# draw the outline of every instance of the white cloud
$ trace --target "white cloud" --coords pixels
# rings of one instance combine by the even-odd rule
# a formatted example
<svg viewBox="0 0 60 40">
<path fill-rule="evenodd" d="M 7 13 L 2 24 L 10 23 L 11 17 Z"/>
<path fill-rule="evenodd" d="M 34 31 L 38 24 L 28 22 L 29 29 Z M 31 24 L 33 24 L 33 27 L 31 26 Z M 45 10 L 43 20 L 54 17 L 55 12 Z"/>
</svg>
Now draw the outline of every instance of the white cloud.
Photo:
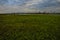
<svg viewBox="0 0 60 40">
<path fill-rule="evenodd" d="M 6 13 L 17 12 L 38 12 L 39 10 L 26 8 L 18 6 L 6 6 L 8 7 L 5 6 L 1 7 L 0 5 L 0 13 Z"/>
<path fill-rule="evenodd" d="M 27 2 L 26 2 L 24 6 L 24 7 L 28 7 L 39 4 L 39 3 L 43 3 L 48 0 L 32 0 Z"/>
<path fill-rule="evenodd" d="M 40 3 L 40 4 L 46 2 L 48 0 L 31 0 L 27 2 L 24 2 L 26 3 L 20 6 L 14 5 L 10 6 L 12 5 L 8 6 L 4 5 L 5 6 L 0 6 L 0 13 L 4 13 L 17 12 L 37 12 L 41 11 L 41 12 L 45 11 L 48 12 L 54 10 L 57 12 L 59 10 L 60 12 L 60 7 L 48 7 L 42 10 L 41 9 L 37 9 L 37 7 L 32 6 L 35 5 L 36 5 Z M 58 2 L 60 2 L 60 0 L 55 0 Z M 15 0 L 17 2 L 20 0 Z M 9 2 L 9 4 L 10 4 L 10 3 Z M 31 8 L 32 7 L 34 8 Z"/>
<path fill-rule="evenodd" d="M 58 2 L 60 2 L 60 0 L 55 0 Z"/>
<path fill-rule="evenodd" d="M 38 2 L 42 2 L 42 0 L 32 0 L 27 2 L 26 1 L 25 5 L 20 6 L 12 5 L 14 6 L 9 5 L 11 6 L 7 6 L 3 5 L 5 6 L 0 6 L 0 13 L 3 13 L 10 12 L 8 13 L 13 12 L 36 12 L 40 11 L 36 9 L 32 9 L 28 7 L 31 6 L 35 4 L 38 4 Z M 18 1 L 19 0 L 17 0 L 17 1 Z"/>
<path fill-rule="evenodd" d="M 39 4 L 37 3 L 42 2 L 42 0 L 33 0 L 28 2 L 27 1 L 26 6 L 32 6 L 30 5 Z"/>
<path fill-rule="evenodd" d="M 45 7 L 47 8 L 41 10 L 44 12 L 51 12 L 49 13 L 54 12 L 59 12 L 60 14 L 60 7 Z"/>
</svg>

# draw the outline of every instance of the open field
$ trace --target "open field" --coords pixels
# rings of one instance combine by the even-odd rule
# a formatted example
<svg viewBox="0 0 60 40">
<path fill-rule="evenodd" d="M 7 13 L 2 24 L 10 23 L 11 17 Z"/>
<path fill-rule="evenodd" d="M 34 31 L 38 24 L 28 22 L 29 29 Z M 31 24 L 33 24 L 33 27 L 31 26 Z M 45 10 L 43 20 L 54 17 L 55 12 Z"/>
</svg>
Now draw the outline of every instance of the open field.
<svg viewBox="0 0 60 40">
<path fill-rule="evenodd" d="M 5 14 L 7 15 L 1 14 L 0 17 L 0 40 L 60 40 L 60 15 L 56 14 L 58 15 L 54 14 L 40 14 L 32 15 L 34 14 L 30 15 L 12 15 L 14 14 L 11 15 L 7 14 L 9 15 Z"/>
</svg>

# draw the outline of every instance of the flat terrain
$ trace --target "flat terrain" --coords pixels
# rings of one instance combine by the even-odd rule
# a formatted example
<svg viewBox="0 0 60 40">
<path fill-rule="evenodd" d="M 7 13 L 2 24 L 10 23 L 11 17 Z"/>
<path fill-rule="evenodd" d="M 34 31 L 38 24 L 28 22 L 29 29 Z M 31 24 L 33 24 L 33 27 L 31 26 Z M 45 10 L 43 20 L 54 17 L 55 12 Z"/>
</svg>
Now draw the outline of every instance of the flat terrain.
<svg viewBox="0 0 60 40">
<path fill-rule="evenodd" d="M 52 14 L 36 14 L 34 15 L 35 14 L 29 15 L 20 15 L 16 14 L 18 15 L 9 14 L 3 15 L 5 14 L 2 15 L 1 13 L 0 18 L 0 40 L 60 40 L 60 15 Z"/>
</svg>

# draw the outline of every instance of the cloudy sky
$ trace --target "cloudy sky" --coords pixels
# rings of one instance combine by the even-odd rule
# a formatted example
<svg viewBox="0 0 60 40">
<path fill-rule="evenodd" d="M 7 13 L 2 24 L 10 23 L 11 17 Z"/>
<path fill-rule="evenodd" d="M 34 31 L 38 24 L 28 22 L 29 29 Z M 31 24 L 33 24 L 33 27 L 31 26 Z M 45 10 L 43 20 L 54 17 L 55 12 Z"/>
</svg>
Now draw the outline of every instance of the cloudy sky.
<svg viewBox="0 0 60 40">
<path fill-rule="evenodd" d="M 60 12 L 60 0 L 0 0 L 0 13 L 5 13 L 18 12 L 40 12 L 38 11 L 43 12 Z"/>
</svg>

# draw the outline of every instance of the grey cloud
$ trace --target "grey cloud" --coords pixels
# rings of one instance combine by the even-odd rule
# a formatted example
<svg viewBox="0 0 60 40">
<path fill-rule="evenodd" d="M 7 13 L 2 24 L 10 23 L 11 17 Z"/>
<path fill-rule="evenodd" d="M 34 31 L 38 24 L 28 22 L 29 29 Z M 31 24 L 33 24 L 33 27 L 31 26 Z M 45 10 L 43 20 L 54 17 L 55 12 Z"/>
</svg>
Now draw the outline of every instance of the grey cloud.
<svg viewBox="0 0 60 40">
<path fill-rule="evenodd" d="M 6 0 L 2 0 L 4 1 L 0 0 L 0 13 L 6 13 L 10 12 L 8 13 L 13 12 L 37 12 L 41 11 L 42 13 L 43 11 L 50 12 L 59 12 L 60 10 L 60 0 L 24 0 L 26 1 L 22 0 L 14 0 L 14 3 L 12 0 L 12 4 L 11 2 L 10 4 L 11 0 L 9 2 Z M 2 2 L 1 3 L 1 1 L 2 1 Z M 21 5 L 20 6 L 20 4 L 21 4 Z"/>
</svg>

